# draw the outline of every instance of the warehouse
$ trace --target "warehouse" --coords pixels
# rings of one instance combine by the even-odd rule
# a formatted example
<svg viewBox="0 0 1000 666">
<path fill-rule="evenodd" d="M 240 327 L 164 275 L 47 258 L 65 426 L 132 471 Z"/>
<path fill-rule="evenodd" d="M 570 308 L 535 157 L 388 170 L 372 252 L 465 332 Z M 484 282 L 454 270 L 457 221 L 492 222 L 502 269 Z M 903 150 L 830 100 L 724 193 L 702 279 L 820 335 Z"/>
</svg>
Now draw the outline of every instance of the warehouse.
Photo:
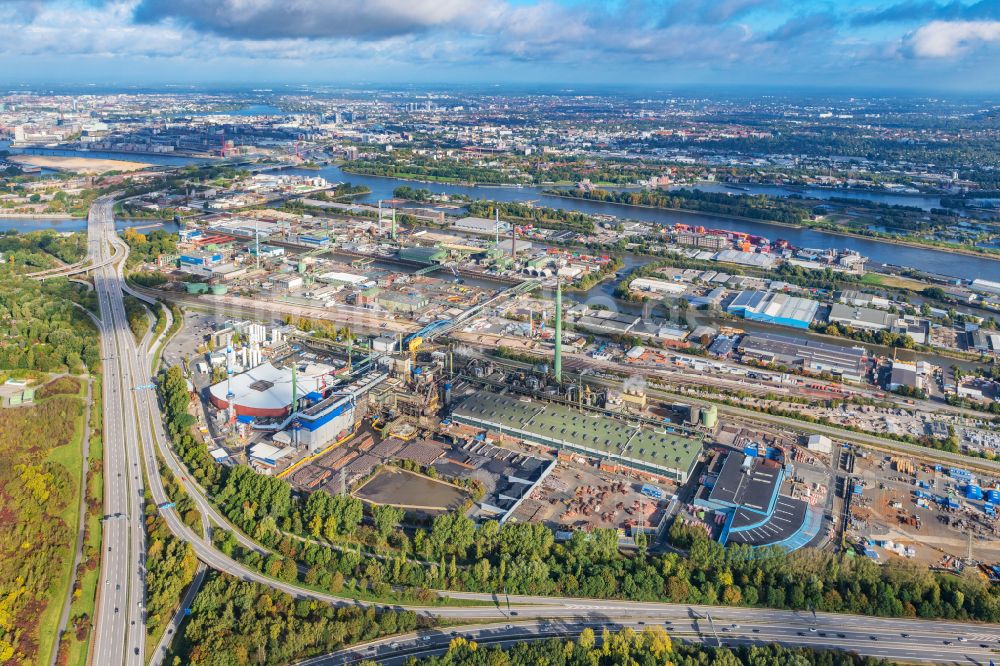
<svg viewBox="0 0 1000 666">
<path fill-rule="evenodd" d="M 859 347 L 845 347 L 797 337 L 770 333 L 752 333 L 744 336 L 739 345 L 740 355 L 760 361 L 818 373 L 827 372 L 853 381 L 862 381 L 867 373 L 867 361 L 865 348 Z"/>
<path fill-rule="evenodd" d="M 815 317 L 819 307 L 819 303 L 810 299 L 802 298 L 783 293 L 743 290 L 727 305 L 727 312 L 751 320 L 797 328 L 807 329 Z"/>
<path fill-rule="evenodd" d="M 686 292 L 687 285 L 655 279 L 639 277 L 632 280 L 628 289 L 633 290 L 651 292 L 661 294 L 680 295 Z"/>
<path fill-rule="evenodd" d="M 731 249 L 727 249 L 719 252 L 714 256 L 715 260 L 721 262 L 754 267 L 764 269 L 771 269 L 777 264 L 778 260 L 775 256 L 768 254 L 749 252 Z"/>
<path fill-rule="evenodd" d="M 836 303 L 832 305 L 828 319 L 830 323 L 842 324 L 860 330 L 874 331 L 889 330 L 896 322 L 899 316 L 889 312 L 872 308 L 858 307 L 841 303 Z"/>
<path fill-rule="evenodd" d="M 632 331 L 641 320 L 639 316 L 626 313 L 619 313 L 608 310 L 595 310 L 589 314 L 582 316 L 576 322 L 577 326 L 600 333 L 609 334 L 626 334 Z"/>
<path fill-rule="evenodd" d="M 500 432 L 508 436 L 520 438 L 526 442 L 597 459 L 603 464 L 618 465 L 683 483 L 688 480 L 703 450 L 700 441 L 648 427 L 632 425 L 595 411 L 581 411 L 554 403 L 534 401 L 480 391 L 468 397 L 453 411 L 453 419 L 458 423 Z"/>
<path fill-rule="evenodd" d="M 495 234 L 497 231 L 497 221 L 492 219 L 470 216 L 457 220 L 453 225 L 456 230 L 484 234 Z M 501 235 L 509 234 L 510 229 L 510 225 L 501 221 L 499 227 Z"/>
<path fill-rule="evenodd" d="M 420 310 L 428 306 L 429 300 L 427 296 L 422 294 L 394 292 L 387 291 L 379 293 L 376 299 L 377 304 L 382 308 L 394 312 L 399 312 L 412 313 Z"/>
</svg>

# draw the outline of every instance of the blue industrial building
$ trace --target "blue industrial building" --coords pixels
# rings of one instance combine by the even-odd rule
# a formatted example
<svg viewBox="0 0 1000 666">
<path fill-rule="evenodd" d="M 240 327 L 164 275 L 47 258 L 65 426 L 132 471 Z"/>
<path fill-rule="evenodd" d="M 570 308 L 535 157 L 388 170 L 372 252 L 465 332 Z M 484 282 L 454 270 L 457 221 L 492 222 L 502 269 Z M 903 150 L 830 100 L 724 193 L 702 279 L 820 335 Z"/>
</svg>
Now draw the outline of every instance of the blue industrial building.
<svg viewBox="0 0 1000 666">
<path fill-rule="evenodd" d="M 778 546 L 790 552 L 805 546 L 817 536 L 822 525 L 823 516 L 821 511 L 809 506 L 807 502 L 782 495 L 780 491 L 786 472 L 778 451 L 770 450 L 763 456 L 751 449 L 742 452 L 729 449 L 717 452 L 706 468 L 705 481 L 695 496 L 694 505 L 714 512 L 721 527 L 717 538 L 721 544 L 740 543 L 755 547 Z"/>
<path fill-rule="evenodd" d="M 810 299 L 793 296 L 785 293 L 777 292 L 744 290 L 738 293 L 726 307 L 728 314 L 737 315 L 749 320 L 803 329 L 807 329 L 818 312 L 819 302 Z"/>
</svg>

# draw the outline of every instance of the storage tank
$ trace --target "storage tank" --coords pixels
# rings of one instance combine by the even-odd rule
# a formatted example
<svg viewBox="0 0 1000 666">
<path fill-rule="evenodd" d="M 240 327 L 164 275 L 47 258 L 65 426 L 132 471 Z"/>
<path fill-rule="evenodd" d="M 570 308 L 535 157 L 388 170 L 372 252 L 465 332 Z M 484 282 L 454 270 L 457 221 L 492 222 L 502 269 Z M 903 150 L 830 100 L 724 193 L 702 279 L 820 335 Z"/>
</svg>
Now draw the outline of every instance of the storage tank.
<svg viewBox="0 0 1000 666">
<path fill-rule="evenodd" d="M 228 291 L 228 285 L 217 284 L 211 286 L 211 293 L 214 295 L 225 295 Z"/>
<path fill-rule="evenodd" d="M 700 419 L 702 426 L 711 429 L 717 426 L 718 412 L 716 405 L 711 405 L 702 409 L 700 415 Z"/>
<path fill-rule="evenodd" d="M 186 284 L 187 292 L 190 294 L 202 294 L 208 292 L 208 284 L 202 283 L 190 282 Z"/>
</svg>

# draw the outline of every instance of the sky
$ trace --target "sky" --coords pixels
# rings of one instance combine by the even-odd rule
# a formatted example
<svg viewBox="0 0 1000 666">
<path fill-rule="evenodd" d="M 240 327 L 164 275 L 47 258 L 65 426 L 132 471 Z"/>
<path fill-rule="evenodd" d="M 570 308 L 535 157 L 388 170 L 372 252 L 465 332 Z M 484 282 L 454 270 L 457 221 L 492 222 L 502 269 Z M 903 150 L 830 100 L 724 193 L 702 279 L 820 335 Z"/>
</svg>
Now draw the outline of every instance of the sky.
<svg viewBox="0 0 1000 666">
<path fill-rule="evenodd" d="M 0 83 L 8 87 L 69 83 L 125 85 L 214 84 L 537 84 L 556 86 L 612 85 L 666 89 L 672 86 L 757 86 L 765 89 L 804 86 L 821 88 L 993 92 L 1000 90 L 1000 0 L 424 0 L 0 0 Z"/>
</svg>

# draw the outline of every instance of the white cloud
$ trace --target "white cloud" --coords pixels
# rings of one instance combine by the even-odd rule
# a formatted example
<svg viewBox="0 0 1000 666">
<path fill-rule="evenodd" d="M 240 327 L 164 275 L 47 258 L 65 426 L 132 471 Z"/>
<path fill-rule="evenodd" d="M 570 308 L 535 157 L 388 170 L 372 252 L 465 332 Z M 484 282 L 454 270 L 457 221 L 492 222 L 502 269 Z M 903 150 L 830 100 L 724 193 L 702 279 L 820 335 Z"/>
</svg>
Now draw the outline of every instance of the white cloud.
<svg viewBox="0 0 1000 666">
<path fill-rule="evenodd" d="M 961 55 L 972 48 L 983 44 L 1000 41 L 1000 21 L 933 21 L 919 28 L 904 39 L 904 52 L 920 58 L 950 58 Z"/>
</svg>

